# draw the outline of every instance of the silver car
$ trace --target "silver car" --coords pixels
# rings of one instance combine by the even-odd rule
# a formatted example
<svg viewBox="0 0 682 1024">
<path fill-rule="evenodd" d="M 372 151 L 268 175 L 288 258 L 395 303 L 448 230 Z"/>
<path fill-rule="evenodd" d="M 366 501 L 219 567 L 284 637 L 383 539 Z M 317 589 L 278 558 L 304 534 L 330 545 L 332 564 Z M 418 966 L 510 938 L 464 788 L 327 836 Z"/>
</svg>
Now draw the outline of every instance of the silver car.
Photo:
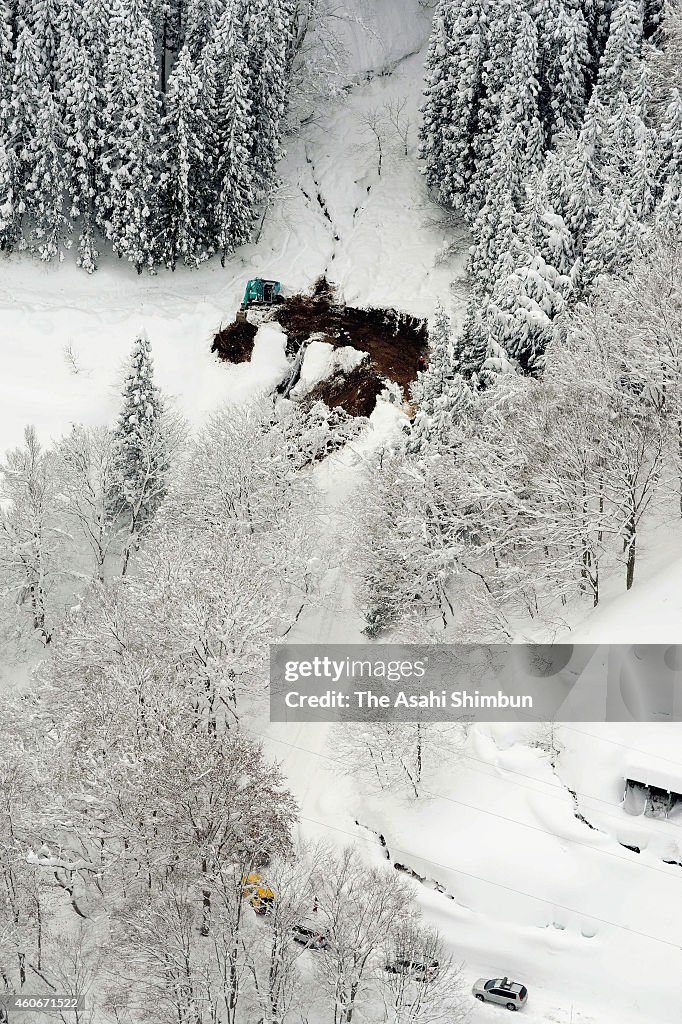
<svg viewBox="0 0 682 1024">
<path fill-rule="evenodd" d="M 292 929 L 292 936 L 294 941 L 304 946 L 308 949 L 319 950 L 326 950 L 329 944 L 326 935 L 313 928 L 303 925 L 295 925 Z"/>
<path fill-rule="evenodd" d="M 520 983 L 511 981 L 507 977 L 500 979 L 492 979 L 488 980 L 481 978 L 475 983 L 472 989 L 474 995 L 479 1001 L 495 1003 L 504 1006 L 511 1011 L 515 1011 L 521 1008 L 526 1004 L 528 995 L 526 987 Z"/>
</svg>

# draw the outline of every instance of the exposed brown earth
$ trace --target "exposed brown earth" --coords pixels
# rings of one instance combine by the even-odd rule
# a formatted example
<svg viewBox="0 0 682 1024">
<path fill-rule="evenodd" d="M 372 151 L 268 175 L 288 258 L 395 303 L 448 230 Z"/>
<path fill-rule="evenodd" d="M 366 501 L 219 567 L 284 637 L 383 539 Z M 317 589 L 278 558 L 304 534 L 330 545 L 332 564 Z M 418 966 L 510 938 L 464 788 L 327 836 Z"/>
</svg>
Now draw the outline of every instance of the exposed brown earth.
<svg viewBox="0 0 682 1024">
<path fill-rule="evenodd" d="M 364 362 L 347 373 L 338 372 L 318 383 L 305 397 L 304 401 L 311 404 L 320 400 L 324 401 L 329 408 L 341 408 L 351 415 L 369 417 L 374 409 L 378 395 L 384 390 L 387 382 Z"/>
<path fill-rule="evenodd" d="M 369 360 L 347 373 L 339 372 L 318 384 L 307 398 L 311 400 L 324 400 L 331 408 L 340 407 L 354 415 L 369 415 L 374 407 L 377 395 L 384 389 L 386 380 L 397 382 L 408 397 L 410 384 L 416 379 L 420 356 L 427 352 L 427 322 L 391 308 L 359 308 L 336 303 L 333 287 L 322 277 L 316 284 L 311 295 L 298 294 L 287 298 L 269 312 L 267 318 L 279 323 L 287 335 L 287 353 L 294 355 L 306 339 L 315 334 L 336 347 L 351 346 L 369 355 Z M 215 335 L 212 349 L 223 360 L 242 363 L 250 358 L 257 329 L 255 324 L 235 321 Z"/>
<path fill-rule="evenodd" d="M 220 359 L 233 363 L 239 363 L 248 361 L 252 355 L 255 337 L 258 329 L 256 325 L 245 321 L 235 321 L 215 334 L 211 351 L 217 353 Z"/>
</svg>

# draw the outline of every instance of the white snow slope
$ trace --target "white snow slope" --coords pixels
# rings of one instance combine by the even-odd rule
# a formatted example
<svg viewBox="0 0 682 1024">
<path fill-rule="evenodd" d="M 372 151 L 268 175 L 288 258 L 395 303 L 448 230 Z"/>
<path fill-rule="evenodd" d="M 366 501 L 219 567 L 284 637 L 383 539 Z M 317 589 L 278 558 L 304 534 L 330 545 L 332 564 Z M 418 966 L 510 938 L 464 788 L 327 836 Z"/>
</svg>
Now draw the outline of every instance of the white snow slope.
<svg viewBox="0 0 682 1024">
<path fill-rule="evenodd" d="M 240 249 L 223 269 L 215 259 L 198 270 L 137 276 L 132 267 L 105 256 L 92 278 L 75 268 L 69 258 L 61 265 L 43 265 L 22 254 L 0 260 L 0 350 L 3 356 L 0 380 L 0 451 L 19 443 L 25 423 L 32 422 L 45 442 L 63 434 L 74 421 L 90 424 L 113 420 L 118 409 L 119 371 L 139 330 L 146 329 L 152 344 L 158 384 L 193 424 L 200 424 L 220 401 L 240 399 L 271 385 L 284 370 L 276 347 L 265 343 L 252 368 L 219 364 L 209 351 L 215 329 L 233 319 L 248 278 L 259 275 L 279 279 L 288 290 L 306 289 L 322 272 L 338 285 L 348 303 L 391 305 L 419 315 L 431 315 L 438 298 L 457 315 L 462 303 L 453 296 L 450 283 L 461 271 L 462 259 L 439 261 L 438 252 L 452 240 L 440 210 L 429 199 L 416 159 L 416 129 L 423 61 L 422 49 L 429 29 L 429 17 L 415 0 L 377 0 L 369 34 L 353 23 L 346 25 L 356 85 L 321 110 L 316 120 L 287 141 L 288 152 L 280 168 L 281 184 L 266 215 L 258 243 Z M 390 101 L 404 98 L 410 125 L 409 156 L 402 154 L 397 138 L 387 137 L 381 177 L 364 118 Z M 366 80 L 368 67 L 390 67 L 398 61 L 392 72 Z"/>
<path fill-rule="evenodd" d="M 342 775 L 327 727 L 276 725 L 267 727 L 268 750 L 281 761 L 301 808 L 301 834 L 343 844 L 356 841 L 378 863 L 385 856 L 372 830 L 385 834 L 391 856 L 444 888 L 452 897 L 414 882 L 426 918 L 440 927 L 471 983 L 481 974 L 514 976 L 529 986 L 530 998 L 522 1018 L 534 1024 L 671 1024 L 678 1019 L 682 994 L 681 867 L 662 862 L 679 858 L 680 822 L 628 817 L 620 806 L 624 766 L 632 746 L 639 760 L 662 756 L 669 771 L 682 774 L 679 727 L 577 726 L 558 730 L 564 747 L 555 772 L 525 736 L 500 727 L 473 727 L 462 756 L 447 758 L 420 801 L 365 793 Z M 210 353 L 210 339 L 220 323 L 232 320 L 248 276 L 278 277 L 288 289 L 306 288 L 323 272 L 338 285 L 349 303 L 393 305 L 419 315 L 430 315 L 438 298 L 458 317 L 464 300 L 450 285 L 460 275 L 464 257 L 440 259 L 441 250 L 455 240 L 438 207 L 430 202 L 415 159 L 416 125 L 429 12 L 416 0 L 374 0 L 373 32 L 346 27 L 356 81 L 343 100 L 331 103 L 289 143 L 278 188 L 257 243 L 240 250 L 224 269 L 214 260 L 199 271 L 137 277 L 131 268 L 107 258 L 91 279 L 67 263 L 46 267 L 21 256 L 0 260 L 0 451 L 18 443 L 25 423 L 34 423 L 44 442 L 62 435 L 72 422 L 112 422 L 118 410 L 120 369 L 139 330 L 146 329 L 152 342 L 158 383 L 196 427 L 224 400 L 242 400 L 274 385 L 286 372 L 283 334 L 270 327 L 260 330 L 252 363 L 233 367 L 218 363 Z M 675 563 L 664 574 L 591 617 L 575 635 L 580 640 L 630 640 L 665 607 L 657 638 L 671 638 L 679 622 L 682 563 Z M 328 503 L 331 522 L 352 487 L 364 450 L 378 446 L 399 426 L 400 412 L 381 402 L 363 439 L 317 468 L 317 479 Z M 361 625 L 340 567 L 329 572 L 327 595 L 291 634 L 292 641 L 359 642 Z M 412 127 L 407 158 L 395 138 L 387 137 L 381 176 L 366 116 L 404 97 Z M 505 1011 L 472 1002 L 471 1024 L 505 1020 Z M 593 827 L 575 818 L 574 789 L 579 811 Z"/>
</svg>

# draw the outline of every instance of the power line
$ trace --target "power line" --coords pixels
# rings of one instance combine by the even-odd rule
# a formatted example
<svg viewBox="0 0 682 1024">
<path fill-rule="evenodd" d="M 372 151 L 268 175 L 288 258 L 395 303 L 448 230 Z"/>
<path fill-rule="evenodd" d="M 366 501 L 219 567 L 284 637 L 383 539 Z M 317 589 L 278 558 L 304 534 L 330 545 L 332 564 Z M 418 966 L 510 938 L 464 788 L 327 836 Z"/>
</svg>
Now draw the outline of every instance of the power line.
<svg viewBox="0 0 682 1024">
<path fill-rule="evenodd" d="M 585 848 L 594 853 L 614 858 L 632 866 L 662 874 L 677 881 L 682 883 L 682 874 L 653 865 L 635 861 L 608 850 L 604 850 L 589 843 L 573 837 L 560 837 L 548 830 L 501 814 L 431 790 L 422 786 L 423 792 L 428 795 L 498 819 L 517 826 L 543 834 L 560 842 L 565 842 Z M 319 753 L 286 741 L 270 737 L 274 741 L 328 761 L 348 765 L 347 760 Z M 527 787 L 517 784 L 520 788 L 529 789 Z"/>
<path fill-rule="evenodd" d="M 569 794 L 574 794 L 576 798 L 598 802 L 613 810 L 612 802 L 602 797 L 582 791 L 571 790 L 563 783 L 556 787 L 550 782 L 506 766 L 494 765 L 487 761 L 464 752 L 458 752 L 457 757 L 472 761 L 494 770 L 498 770 L 508 775 L 515 775 L 553 790 L 559 790 L 560 786 L 564 786 Z M 561 722 L 561 728 L 573 731 L 590 738 L 602 739 L 606 742 L 612 743 L 625 749 L 634 750 L 647 755 L 649 752 L 611 740 L 573 729 Z M 268 737 L 275 742 L 290 746 L 293 748 L 303 750 L 326 759 L 343 763 L 343 759 L 317 753 L 295 745 L 274 737 Z M 667 819 L 667 824 L 674 828 L 682 828 L 682 824 Z M 667 760 L 682 767 L 682 763 L 675 762 L 652 754 L 659 760 Z M 517 783 L 522 788 L 537 792 L 530 787 Z M 616 817 L 612 812 L 609 816 L 615 819 Z M 514 780 L 504 779 L 511 784 Z M 559 792 L 555 795 L 559 799 Z"/>
<path fill-rule="evenodd" d="M 547 905 L 595 922 L 624 931 L 630 934 L 650 940 L 677 949 L 682 949 L 677 943 L 585 912 L 571 908 L 553 901 L 502 883 L 497 882 L 442 862 L 435 861 L 417 854 L 420 861 L 461 875 L 495 887 Z M 336 826 L 301 815 L 301 819 L 324 828 L 347 835 L 354 839 L 374 844 L 372 840 Z M 415 854 L 397 847 L 390 848 L 411 858 Z"/>
<path fill-rule="evenodd" d="M 585 737 L 620 747 L 627 750 L 642 754 L 648 757 L 653 757 L 658 761 L 664 761 L 677 767 L 682 769 L 682 762 L 657 754 L 653 754 L 649 751 L 644 750 L 638 747 L 595 734 L 585 732 L 565 723 L 561 723 L 561 728 L 567 731 L 574 732 Z M 666 723 L 655 723 L 659 726 Z"/>
</svg>

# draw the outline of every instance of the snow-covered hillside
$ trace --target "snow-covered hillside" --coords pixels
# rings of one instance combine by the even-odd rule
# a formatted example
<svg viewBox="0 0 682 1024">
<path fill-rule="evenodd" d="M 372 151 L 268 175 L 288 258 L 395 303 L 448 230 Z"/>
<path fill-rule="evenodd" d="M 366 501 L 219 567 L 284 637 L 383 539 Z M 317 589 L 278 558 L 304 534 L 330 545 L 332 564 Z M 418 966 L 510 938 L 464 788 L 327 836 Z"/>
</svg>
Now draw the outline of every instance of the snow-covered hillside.
<svg viewBox="0 0 682 1024">
<path fill-rule="evenodd" d="M 314 120 L 286 141 L 287 155 L 280 167 L 281 183 L 267 212 L 258 242 L 240 249 L 223 269 L 216 258 L 196 271 L 183 269 L 138 277 L 131 266 L 106 256 L 92 278 L 75 268 L 69 258 L 63 265 L 44 265 L 22 254 L 3 258 L 0 280 L 0 342 L 4 356 L 0 390 L 0 449 L 17 444 L 26 423 L 34 423 L 43 441 L 59 437 L 72 422 L 109 423 L 117 412 L 118 373 L 138 330 L 145 329 L 151 341 L 160 388 L 173 397 L 191 423 L 198 424 L 223 400 L 238 400 L 271 383 L 279 371 L 277 348 L 264 348 L 255 368 L 222 366 L 210 353 L 210 341 L 221 323 L 233 320 L 248 279 L 257 275 L 279 279 L 288 290 L 305 290 L 324 272 L 347 301 L 360 305 L 391 305 L 420 316 L 430 316 L 438 300 L 460 315 L 464 297 L 452 293 L 451 284 L 460 272 L 466 240 L 462 241 L 460 258 L 440 260 L 440 252 L 454 241 L 441 209 L 431 201 L 415 158 L 417 118 L 429 17 L 415 0 L 401 0 L 401 5 L 382 4 L 369 32 L 351 21 L 341 23 L 349 45 L 348 92 L 322 106 Z M 377 175 L 377 154 L 366 120 L 374 111 L 385 117 L 387 104 L 407 101 L 399 123 L 408 128 L 408 157 L 394 129 L 385 128 L 382 174 Z M 370 60 L 385 74 L 371 72 Z"/>
<path fill-rule="evenodd" d="M 341 28 L 349 53 L 347 86 L 288 138 L 275 192 L 255 241 L 226 261 L 139 276 L 130 265 L 107 255 L 90 278 L 71 263 L 43 265 L 23 254 L 0 255 L 0 451 L 20 443 L 25 424 L 34 424 L 42 441 L 55 441 L 74 424 L 112 424 L 119 410 L 121 370 L 139 331 L 151 339 L 157 384 L 194 429 L 225 403 L 241 403 L 272 390 L 287 375 L 286 336 L 275 322 L 260 327 L 251 361 L 231 366 L 210 353 L 215 331 L 233 319 L 249 277 L 277 278 L 288 291 L 304 291 L 324 274 L 348 304 L 389 307 L 430 318 L 438 302 L 461 324 L 468 293 L 462 278 L 469 238 L 429 194 L 416 157 L 418 113 L 432 10 L 420 0 L 375 0 L 367 17 L 367 3 L 356 1 Z M 621 805 L 627 758 L 633 750 L 682 779 L 679 727 L 558 726 L 555 764 L 535 734 L 511 727 L 472 725 L 461 748 L 446 753 L 418 799 L 365 788 L 349 775 L 331 726 L 261 723 L 266 754 L 279 761 L 300 809 L 299 838 L 360 847 L 369 862 L 407 867 L 425 920 L 438 926 L 469 984 L 479 977 L 513 976 L 528 986 L 530 997 L 524 1015 L 529 1024 L 674 1024 L 680 1017 L 682 948 L 678 907 L 682 892 L 682 819 L 630 818 Z M 647 578 L 626 595 L 610 596 L 568 635 L 576 642 L 666 642 L 677 635 L 682 607 L 682 561 L 668 565 L 652 540 Z M 325 545 L 332 549 L 365 458 L 396 436 L 407 421 L 399 406 L 381 400 L 360 438 L 309 470 L 320 496 Z M 293 624 L 287 640 L 302 643 L 360 643 L 364 624 L 340 559 L 321 581 L 319 598 Z M 320 340 L 310 348 L 298 394 L 329 372 L 332 347 Z M 470 1024 L 494 1024 L 506 1011 L 472 1001 Z"/>
</svg>

